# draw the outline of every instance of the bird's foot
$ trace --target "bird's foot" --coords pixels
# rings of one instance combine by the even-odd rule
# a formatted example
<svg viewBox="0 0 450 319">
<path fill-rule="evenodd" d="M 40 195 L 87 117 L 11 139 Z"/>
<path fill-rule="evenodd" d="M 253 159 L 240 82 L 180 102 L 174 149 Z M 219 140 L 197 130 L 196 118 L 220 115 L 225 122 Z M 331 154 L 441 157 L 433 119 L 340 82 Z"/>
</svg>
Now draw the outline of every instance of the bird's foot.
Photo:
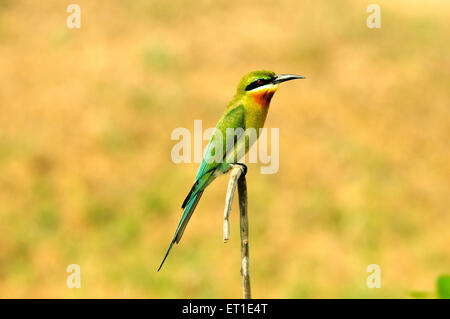
<svg viewBox="0 0 450 319">
<path fill-rule="evenodd" d="M 242 176 L 245 176 L 247 173 L 248 169 L 246 165 L 242 163 L 236 163 L 233 165 L 238 165 L 242 167 L 243 169 Z"/>
</svg>

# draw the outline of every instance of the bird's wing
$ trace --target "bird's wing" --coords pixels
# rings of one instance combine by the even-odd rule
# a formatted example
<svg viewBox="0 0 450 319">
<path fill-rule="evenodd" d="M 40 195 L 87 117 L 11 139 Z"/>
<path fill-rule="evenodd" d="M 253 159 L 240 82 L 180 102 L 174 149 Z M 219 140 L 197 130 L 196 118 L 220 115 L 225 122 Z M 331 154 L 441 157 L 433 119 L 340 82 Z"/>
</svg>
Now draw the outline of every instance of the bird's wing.
<svg viewBox="0 0 450 319">
<path fill-rule="evenodd" d="M 158 269 L 159 272 L 174 244 L 179 242 L 190 219 L 204 190 L 215 177 L 214 172 L 222 163 L 228 152 L 234 151 L 233 143 L 228 143 L 228 145 L 222 141 L 223 150 L 223 158 L 221 163 L 210 159 L 214 158 L 217 141 L 213 131 L 213 134 L 205 150 L 202 162 L 199 168 L 195 182 L 189 193 L 183 203 L 182 207 L 184 211 L 173 238 L 164 258 Z M 245 131 L 245 111 L 244 106 L 240 105 L 230 109 L 226 112 L 217 125 L 216 130 L 221 130 L 223 139 L 226 140 L 226 128 L 241 128 Z M 238 135 L 235 139 L 236 140 L 240 139 Z"/>
<path fill-rule="evenodd" d="M 229 109 L 224 115 L 218 123 L 212 135 L 209 143 L 205 150 L 204 156 L 197 174 L 197 179 L 198 179 L 205 174 L 212 168 L 220 165 L 226 157 L 228 153 L 232 150 L 236 142 L 245 130 L 245 109 L 243 105 L 239 105 L 239 106 Z M 220 136 L 222 139 L 220 142 L 223 148 L 222 155 L 219 162 L 214 160 L 217 140 L 215 134 L 216 130 L 221 132 Z M 237 134 L 234 138 L 234 140 L 226 140 L 228 127 L 235 129 Z"/>
<path fill-rule="evenodd" d="M 229 152 L 232 151 L 235 144 L 245 130 L 245 110 L 243 105 L 238 106 L 230 109 L 226 112 L 218 123 L 205 150 L 202 161 L 196 176 L 195 182 L 183 203 L 182 208 L 184 208 L 190 200 L 194 198 L 195 194 L 202 190 L 215 178 L 214 173 L 217 168 L 223 163 Z M 226 132 L 227 128 L 234 128 L 238 134 L 230 141 L 226 139 Z M 215 159 L 216 155 L 216 149 L 221 146 L 223 148 L 221 157 L 219 161 Z M 216 135 L 217 130 L 221 132 L 221 135 Z M 222 137 L 221 141 L 217 140 Z M 217 143 L 222 143 L 218 145 Z"/>
</svg>

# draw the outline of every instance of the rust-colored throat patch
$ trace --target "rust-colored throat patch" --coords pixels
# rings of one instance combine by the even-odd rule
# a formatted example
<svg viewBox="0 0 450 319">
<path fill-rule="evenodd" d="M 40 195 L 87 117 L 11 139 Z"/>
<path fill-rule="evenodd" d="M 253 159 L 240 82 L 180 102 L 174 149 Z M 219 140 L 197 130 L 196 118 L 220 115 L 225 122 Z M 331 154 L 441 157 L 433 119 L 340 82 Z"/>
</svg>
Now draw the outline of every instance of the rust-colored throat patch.
<svg viewBox="0 0 450 319">
<path fill-rule="evenodd" d="M 276 90 L 276 89 L 271 88 L 271 89 L 262 90 L 252 93 L 253 98 L 254 98 L 257 103 L 262 106 L 268 106 Z"/>
</svg>

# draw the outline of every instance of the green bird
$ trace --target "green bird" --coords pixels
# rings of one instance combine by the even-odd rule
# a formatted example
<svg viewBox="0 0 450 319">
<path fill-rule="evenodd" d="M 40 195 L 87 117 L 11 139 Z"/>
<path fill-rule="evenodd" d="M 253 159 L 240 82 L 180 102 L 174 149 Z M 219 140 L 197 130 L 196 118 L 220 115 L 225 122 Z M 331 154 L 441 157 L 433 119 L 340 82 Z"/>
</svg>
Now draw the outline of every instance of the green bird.
<svg viewBox="0 0 450 319">
<path fill-rule="evenodd" d="M 280 83 L 296 79 L 302 79 L 306 77 L 290 74 L 276 74 L 270 71 L 260 70 L 251 72 L 244 76 L 239 83 L 236 93 L 218 123 L 207 146 L 193 186 L 182 205 L 184 211 L 173 238 L 158 270 L 160 270 L 174 244 L 179 242 L 192 215 L 205 189 L 215 178 L 226 173 L 232 168 L 233 164 L 242 165 L 246 174 L 246 166 L 238 162 L 246 153 L 259 136 L 260 130 L 264 125 L 267 115 L 270 102 Z M 230 137 L 228 129 L 234 129 L 234 134 Z M 256 138 L 250 134 L 252 128 L 256 134 Z"/>
</svg>

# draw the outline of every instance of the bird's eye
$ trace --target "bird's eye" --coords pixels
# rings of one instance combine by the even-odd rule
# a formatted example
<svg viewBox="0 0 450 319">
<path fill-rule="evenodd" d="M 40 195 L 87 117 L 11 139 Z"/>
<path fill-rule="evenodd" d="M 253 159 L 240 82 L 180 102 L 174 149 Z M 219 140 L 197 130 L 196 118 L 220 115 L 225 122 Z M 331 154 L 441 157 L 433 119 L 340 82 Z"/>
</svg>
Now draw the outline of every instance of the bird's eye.
<svg viewBox="0 0 450 319">
<path fill-rule="evenodd" d="M 253 80 L 250 84 L 246 86 L 245 90 L 248 91 L 252 90 L 256 88 L 261 87 L 266 84 L 269 83 L 270 83 L 270 79 L 258 78 L 260 79 L 257 79 Z"/>
</svg>

